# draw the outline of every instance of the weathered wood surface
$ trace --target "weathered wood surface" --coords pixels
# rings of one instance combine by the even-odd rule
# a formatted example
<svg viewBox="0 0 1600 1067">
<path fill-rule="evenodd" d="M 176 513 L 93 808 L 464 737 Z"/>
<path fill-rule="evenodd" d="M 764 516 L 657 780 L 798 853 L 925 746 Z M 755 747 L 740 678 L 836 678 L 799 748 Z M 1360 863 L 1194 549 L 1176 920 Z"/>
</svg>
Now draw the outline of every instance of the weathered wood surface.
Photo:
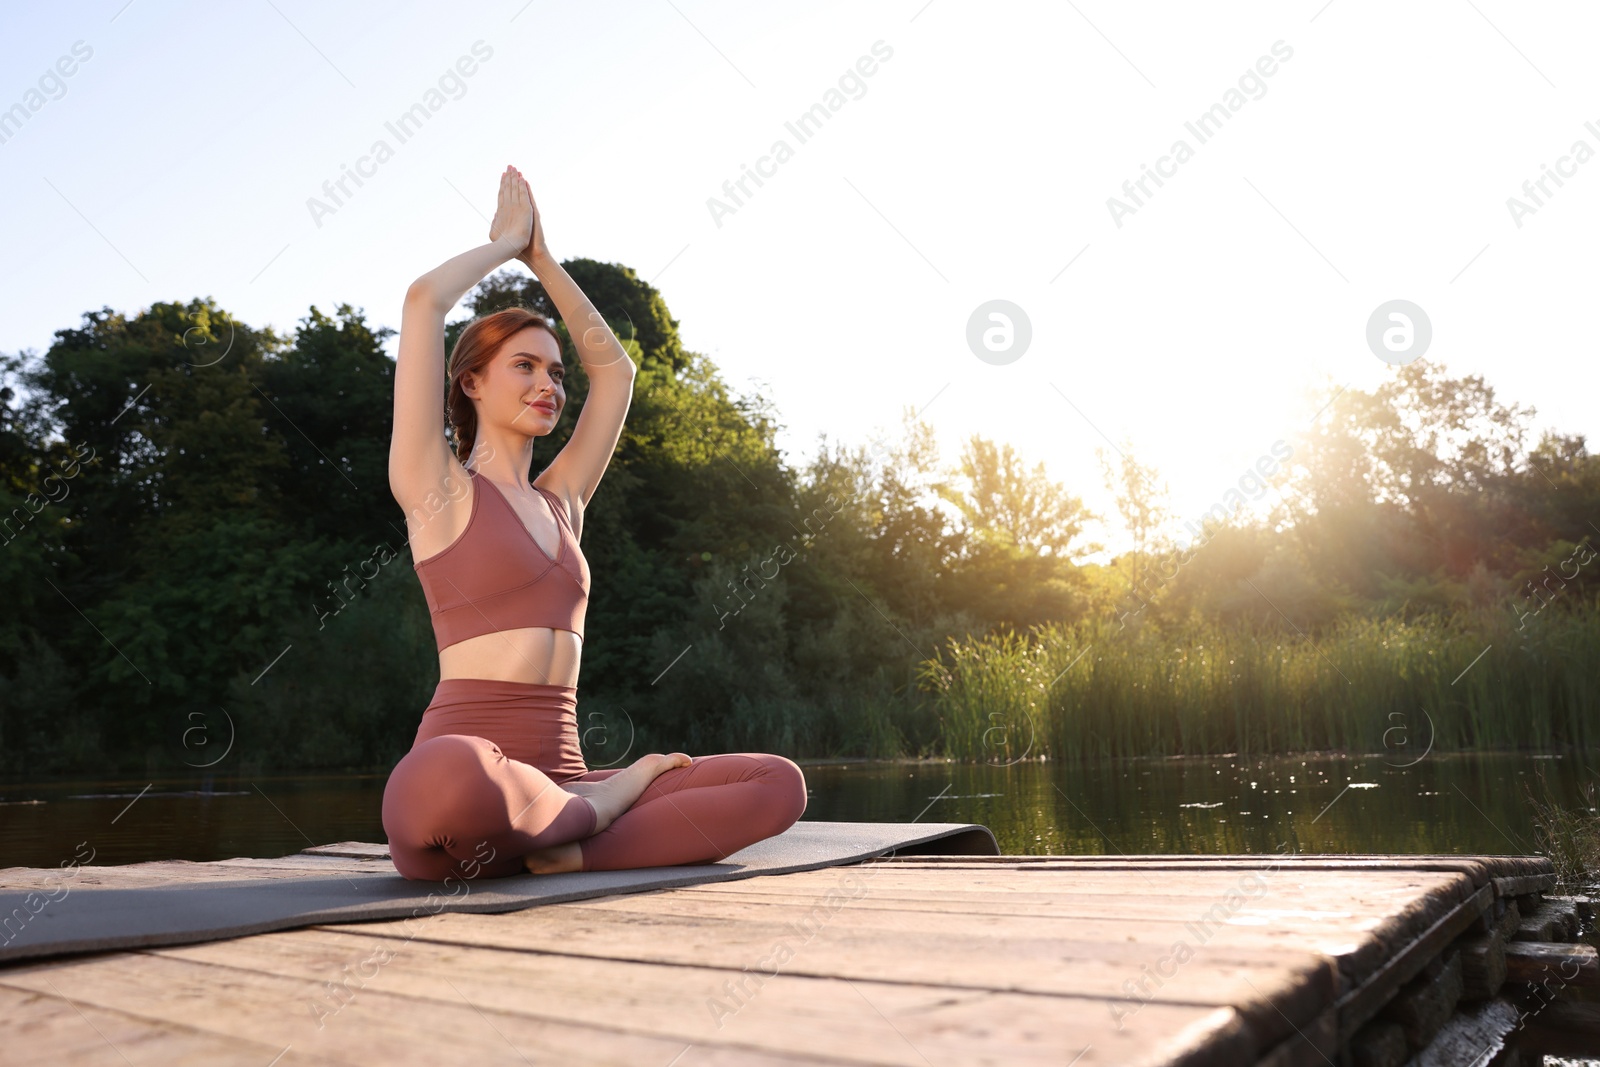
<svg viewBox="0 0 1600 1067">
<path fill-rule="evenodd" d="M 1396 996 L 1380 1010 L 1380 1017 L 1398 1023 L 1412 1048 L 1425 1048 L 1451 1018 L 1462 993 L 1462 973 L 1460 952 L 1453 952 L 1436 975 L 1420 975 L 1402 988 Z"/>
<path fill-rule="evenodd" d="M 1532 983 L 1550 983 L 1562 986 L 1600 988 L 1600 959 L 1594 946 L 1583 943 L 1549 943 L 1513 941 L 1504 948 L 1508 979 L 1514 981 Z"/>
<path fill-rule="evenodd" d="M 1363 991 L 1422 977 L 1505 879 L 1541 880 L 1549 868 L 1521 857 L 917 857 L 539 906 L 502 914 L 448 913 L 398 921 L 334 924 L 202 944 L 96 955 L 0 968 L 0 1046 L 21 1062 L 266 1064 L 575 1062 L 603 1064 L 1012 1063 L 1289 1066 L 1337 1061 L 1337 1047 L 1384 1005 L 1363 1000 Z M 371 871 L 387 860 L 322 855 L 206 864 L 194 877 L 295 877 L 309 869 Z M 150 884 L 150 864 L 85 870 L 109 885 Z"/>
<path fill-rule="evenodd" d="M 1535 942 L 1568 941 L 1576 936 L 1580 926 L 1577 910 L 1572 902 L 1548 900 L 1538 905 L 1530 914 L 1524 915 L 1512 940 Z"/>
<path fill-rule="evenodd" d="M 1465 938 L 1458 946 L 1462 955 L 1463 981 L 1463 998 L 1471 1000 L 1483 1000 L 1496 996 L 1507 977 L 1504 940 L 1496 934 L 1488 933 Z"/>
<path fill-rule="evenodd" d="M 1492 922 L 1492 929 L 1502 941 L 1510 941 L 1520 927 L 1521 921 L 1520 906 L 1515 898 L 1507 898 L 1500 902 L 1504 906 L 1498 918 Z"/>
</svg>

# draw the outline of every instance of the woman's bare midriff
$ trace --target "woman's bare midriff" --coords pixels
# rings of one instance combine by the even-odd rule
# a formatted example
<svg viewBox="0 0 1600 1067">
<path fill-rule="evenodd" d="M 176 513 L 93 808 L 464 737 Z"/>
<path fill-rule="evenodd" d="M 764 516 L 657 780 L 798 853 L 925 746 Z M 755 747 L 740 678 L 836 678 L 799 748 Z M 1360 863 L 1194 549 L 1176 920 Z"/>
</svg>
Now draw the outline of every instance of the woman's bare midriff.
<svg viewBox="0 0 1600 1067">
<path fill-rule="evenodd" d="M 527 627 L 480 635 L 451 645 L 439 652 L 441 680 L 453 678 L 475 678 L 576 686 L 581 657 L 582 639 L 574 632 L 543 627 Z"/>
</svg>

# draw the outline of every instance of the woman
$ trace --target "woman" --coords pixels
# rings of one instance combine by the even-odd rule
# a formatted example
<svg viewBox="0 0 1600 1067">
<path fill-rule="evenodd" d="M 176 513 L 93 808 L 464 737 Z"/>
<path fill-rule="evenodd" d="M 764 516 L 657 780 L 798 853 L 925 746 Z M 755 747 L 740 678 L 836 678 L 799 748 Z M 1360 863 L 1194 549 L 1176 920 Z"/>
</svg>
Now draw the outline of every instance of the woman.
<svg viewBox="0 0 1600 1067">
<path fill-rule="evenodd" d="M 407 514 L 408 536 L 439 646 L 441 679 L 409 752 L 393 769 L 384 792 L 382 816 L 395 868 L 406 878 L 434 880 L 710 863 L 792 826 L 807 804 L 803 774 L 791 760 L 768 754 L 649 754 L 625 768 L 590 771 L 582 759 L 576 728 L 576 692 L 590 574 L 578 544 L 584 513 L 620 436 L 636 372 L 631 360 L 580 289 L 549 253 L 528 184 L 514 167 L 503 172 L 489 243 L 455 256 L 412 283 L 405 298 L 399 344 L 389 476 L 392 494 Z M 535 439 L 552 432 L 566 403 L 560 341 L 548 319 L 518 307 L 481 317 L 465 327 L 450 357 L 448 396 L 442 404 L 444 317 L 468 289 L 512 257 L 531 268 L 566 322 L 591 388 L 569 442 L 534 481 L 529 481 Z M 447 446 L 442 419 L 447 410 L 458 441 L 454 455 Z"/>
</svg>

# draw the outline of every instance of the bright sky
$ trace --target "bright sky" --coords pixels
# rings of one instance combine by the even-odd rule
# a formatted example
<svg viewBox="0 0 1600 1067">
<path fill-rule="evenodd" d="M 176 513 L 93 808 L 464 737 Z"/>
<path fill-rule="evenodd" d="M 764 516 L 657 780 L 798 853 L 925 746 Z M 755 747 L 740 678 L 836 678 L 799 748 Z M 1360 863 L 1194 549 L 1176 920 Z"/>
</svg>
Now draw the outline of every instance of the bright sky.
<svg viewBox="0 0 1600 1067">
<path fill-rule="evenodd" d="M 8 11 L 0 43 L 0 109 L 23 105 L 0 125 L 0 184 L 7 267 L 0 351 L 45 350 L 54 334 L 104 305 L 133 314 L 153 302 L 209 295 L 247 322 L 289 332 L 310 307 L 348 302 L 393 327 L 410 280 L 486 237 L 500 169 L 513 162 L 529 176 L 553 253 L 626 263 L 662 290 L 689 348 L 712 356 L 733 388 L 769 397 L 786 427 L 780 443 L 795 466 L 814 453 L 818 434 L 853 443 L 898 427 L 904 405 L 924 412 L 952 464 L 970 433 L 1008 443 L 1110 515 L 1094 452 L 1110 438 L 1163 471 L 1180 515 L 1198 515 L 1318 411 L 1308 389 L 1374 386 L 1393 371 L 1367 347 L 1367 322 L 1381 303 L 1410 300 L 1432 321 L 1427 359 L 1488 380 L 1501 399 L 1537 406 L 1539 426 L 1600 433 L 1592 320 L 1600 116 L 1591 51 L 1600 11 L 1573 1 L 1525 7 L 1500 1 L 1183 4 L 925 2 L 749 4 L 703 0 L 452 5 L 254 0 L 230 5 L 109 0 Z M 969 318 L 991 299 L 1022 308 L 1032 339 L 1019 357 L 979 359 L 968 342 Z M 349 166 L 367 175 L 318 220 L 307 203 Z M 385 124 L 430 101 L 436 110 L 403 141 Z M 819 103 L 827 114 L 803 141 L 788 125 Z M 722 190 L 749 166 L 767 175 L 732 199 Z M 1147 166 L 1167 176 L 1133 191 Z M 1111 196 L 1137 209 L 1113 219 Z M 1216 106 L 1211 130 L 1188 129 Z M 1511 196 L 1534 209 L 1513 219 Z"/>
</svg>

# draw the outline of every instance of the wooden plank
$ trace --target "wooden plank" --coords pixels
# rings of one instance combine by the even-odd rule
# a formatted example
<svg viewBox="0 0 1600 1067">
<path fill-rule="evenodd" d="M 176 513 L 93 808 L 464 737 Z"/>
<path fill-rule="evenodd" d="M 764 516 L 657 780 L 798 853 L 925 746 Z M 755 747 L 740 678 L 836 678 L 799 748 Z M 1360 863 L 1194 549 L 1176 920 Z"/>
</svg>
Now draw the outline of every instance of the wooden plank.
<svg viewBox="0 0 1600 1067">
<path fill-rule="evenodd" d="M 1295 1028 L 1294 1032 L 1256 1061 L 1256 1067 L 1326 1067 L 1338 1054 L 1337 1013 L 1329 1010 L 1309 1023 Z"/>
<path fill-rule="evenodd" d="M 5 1018 L 5 1037 L 0 1062 L 22 1064 L 55 1063 L 125 1065 L 131 1062 L 256 1067 L 272 1062 L 275 1067 L 327 1067 L 338 1062 L 291 1049 L 284 1054 L 284 1045 L 243 1039 L 195 1027 L 189 1019 L 153 1020 L 58 994 L 42 981 L 43 993 L 0 986 L 0 1017 Z"/>
<path fill-rule="evenodd" d="M 1557 886 L 1557 876 L 1553 873 L 1537 873 L 1503 877 L 1494 879 L 1498 895 L 1508 897 L 1552 890 Z"/>
<path fill-rule="evenodd" d="M 993 866 L 1007 865 L 1023 871 L 1044 867 L 1069 866 L 1104 868 L 1119 867 L 1149 871 L 1213 867 L 1220 869 L 1277 863 L 1287 866 L 1356 871 L 1368 869 L 1458 871 L 1472 876 L 1475 887 L 1493 883 L 1499 896 L 1512 896 L 1555 888 L 1556 876 L 1544 857 L 1487 856 L 1461 857 L 1333 857 L 1298 855 L 1277 857 L 1220 856 L 1216 857 L 1165 857 L 1133 858 L 1121 856 L 1049 857 L 1036 860 L 1007 856 L 988 858 Z M 914 867 L 928 857 L 884 857 L 872 862 Z M 964 862 L 977 867 L 985 857 L 959 857 L 948 860 L 935 860 L 927 866 Z M 1502 871 L 1521 873 L 1496 874 Z"/>
<path fill-rule="evenodd" d="M 1584 943 L 1545 943 L 1514 940 L 1504 946 L 1508 981 L 1534 983 L 1555 983 L 1556 987 L 1600 987 L 1600 956 L 1594 946 Z"/>
<path fill-rule="evenodd" d="M 1481 857 L 1426 858 L 1325 856 L 1300 854 L 1267 854 L 1200 857 L 1173 856 L 1136 859 L 1121 856 L 1029 857 L 1009 855 L 988 857 L 980 856 L 943 857 L 879 857 L 861 862 L 897 867 L 955 869 L 1004 868 L 1033 869 L 1055 867 L 1073 867 L 1089 869 L 1229 869 L 1240 867 L 1303 866 L 1314 869 L 1362 871 L 1373 870 L 1433 870 L 1473 872 L 1485 883 L 1495 878 L 1493 865 L 1484 864 Z"/>
<path fill-rule="evenodd" d="M 1300 882 L 1266 889 L 1259 898 L 1226 897 L 1236 882 L 1226 879 L 1199 886 L 1188 896 L 1144 897 L 1129 883 L 1121 894 L 1085 891 L 1089 886 L 1104 890 L 1104 883 L 1074 881 L 1057 893 L 1031 894 L 1019 901 L 1007 896 L 996 904 L 979 895 L 935 892 L 908 900 L 903 898 L 914 891 L 872 880 L 837 885 L 827 881 L 794 884 L 788 893 L 730 892 L 699 886 L 570 902 L 573 906 L 630 911 L 643 908 L 673 914 L 723 917 L 757 908 L 808 910 L 829 894 L 849 898 L 854 913 L 934 916 L 941 929 L 994 929 L 995 923 L 1023 916 L 1035 920 L 1071 920 L 1066 930 L 1090 931 L 1120 939 L 1131 925 L 1177 924 L 1157 931 L 1153 940 L 1164 944 L 1185 925 L 1194 925 L 1193 935 L 1209 940 L 1223 933 L 1234 943 L 1285 944 L 1297 948 L 1311 946 L 1346 955 L 1360 950 L 1348 942 L 1370 933 L 1382 935 L 1389 926 L 1403 926 L 1408 919 L 1418 932 L 1460 900 L 1460 882 L 1425 884 L 1406 877 L 1386 888 L 1374 887 L 1360 896 L 1345 886 Z M 1000 906 L 1007 902 L 1024 904 L 1022 908 Z"/>
<path fill-rule="evenodd" d="M 1391 1000 L 1380 1009 L 1378 1017 L 1398 1023 L 1405 1032 L 1408 1044 L 1414 1048 L 1425 1048 L 1453 1015 L 1462 992 L 1462 974 L 1460 952 L 1452 952 L 1437 975 L 1419 975 L 1402 987 Z"/>
<path fill-rule="evenodd" d="M 956 878 L 945 872 L 908 872 L 886 869 L 852 875 L 845 869 L 833 869 L 823 884 L 871 885 L 871 896 L 908 901 L 961 900 L 975 902 L 1029 904 L 1082 901 L 1096 909 L 1119 904 L 1114 914 L 1125 917 L 1130 897 L 1143 901 L 1208 904 L 1233 889 L 1254 902 L 1275 895 L 1295 895 L 1306 892 L 1328 897 L 1335 912 L 1360 915 L 1383 915 L 1396 896 L 1411 896 L 1416 887 L 1428 884 L 1457 902 L 1473 895 L 1470 882 L 1448 873 L 1379 872 L 1354 878 L 1302 872 L 1229 872 L 1182 872 L 1148 876 L 1136 871 L 1060 872 L 1046 878 L 990 872 Z M 810 871 L 795 874 L 675 887 L 736 898 L 783 898 L 814 891 L 815 883 L 794 880 Z M 1320 921 L 1325 916 L 1319 911 L 1306 917 Z M 640 892 L 656 892 L 659 887 L 641 887 Z"/>
<path fill-rule="evenodd" d="M 751 986 L 732 1015 L 707 1011 L 708 990 L 731 1000 L 723 985 L 740 974 L 712 967 L 654 967 L 635 963 L 455 946 L 428 941 L 293 931 L 218 943 L 121 954 L 50 969 L 51 980 L 80 1000 L 163 1021 L 188 1020 L 208 1030 L 256 1041 L 270 1038 L 342 1063 L 517 1062 L 514 1051 L 537 1062 L 669 1063 L 692 1048 L 691 1063 L 881 1063 L 925 1067 L 927 1062 L 1064 1064 L 1083 1052 L 1079 1066 L 1133 1063 L 1229 1067 L 1250 1058 L 1249 1040 L 1238 1017 L 1229 1010 L 1150 1004 L 1119 1030 L 1102 1002 L 1075 998 L 1041 998 L 898 983 L 810 979 L 782 973 Z M 373 976 L 330 1001 L 326 977 L 383 949 L 390 957 L 361 971 Z M 0 986 L 43 985 L 45 968 L 0 972 Z"/>
<path fill-rule="evenodd" d="M 1398 1023 L 1377 1019 L 1363 1025 L 1353 1036 L 1349 1044 L 1355 1062 L 1365 1067 L 1402 1067 L 1409 1057 L 1409 1049 L 1403 1029 Z"/>
<path fill-rule="evenodd" d="M 1137 907 L 1180 919 L 1197 920 L 1223 896 L 1224 890 L 1187 894 L 1139 895 L 1104 893 L 941 891 L 874 886 L 872 893 L 855 902 L 858 907 L 880 910 L 933 912 L 951 914 L 1128 920 L 1130 899 L 1137 899 Z M 1384 917 L 1392 899 L 1332 890 L 1300 895 L 1292 887 L 1240 903 L 1231 913 L 1230 925 L 1272 926 L 1281 930 L 1312 934 L 1368 930 L 1374 919 Z M 806 908 L 815 902 L 816 894 L 797 891 L 740 891 L 736 889 L 715 894 L 717 899 L 746 904 Z M 599 899 L 615 900 L 634 898 L 647 894 L 634 893 Z"/>
<path fill-rule="evenodd" d="M 1418 854 L 1414 855 L 1278 853 L 1251 855 L 1222 854 L 1206 855 L 1119 854 L 1070 856 L 1028 856 L 1022 855 L 939 857 L 919 856 L 902 857 L 884 856 L 872 862 L 912 865 L 961 865 L 1062 863 L 1084 865 L 1195 865 L 1258 864 L 1272 862 L 1342 865 L 1351 869 L 1378 867 L 1393 869 L 1481 869 L 1491 878 L 1537 877 L 1554 874 L 1554 866 L 1547 857 L 1531 856 Z"/>
<path fill-rule="evenodd" d="M 641 1063 L 669 1063 L 688 1050 L 684 1042 L 638 1034 L 617 1026 L 599 1028 L 567 1024 L 513 1011 L 482 1010 L 470 1000 L 484 992 L 475 986 L 449 1001 L 400 997 L 374 990 L 346 1004 L 337 1017 L 320 1028 L 299 1001 L 308 995 L 308 983 L 236 968 L 214 966 L 142 953 L 121 953 L 53 966 L 48 976 L 80 1005 L 88 1003 L 171 1025 L 185 1023 L 210 1032 L 312 1054 L 340 1064 L 397 1064 L 569 1062 L 619 1067 Z M 812 1064 L 815 1058 L 712 1047 L 699 1049 L 695 1061 L 734 1067 L 738 1064 Z M 46 988 L 37 967 L 0 971 L 0 988 Z M 913 1064 L 911 1057 L 862 1061 Z M 538 990 L 516 990 L 524 1000 L 536 999 Z M 170 1063 L 163 1055 L 152 1062 Z"/>
<path fill-rule="evenodd" d="M 1294 884 L 1337 886 L 1349 891 L 1366 892 L 1370 886 L 1386 892 L 1405 885 L 1459 886 L 1453 892 L 1458 900 L 1473 896 L 1476 887 L 1459 871 L 1367 871 L 1358 873 L 1280 868 L 1275 871 L 1247 868 L 1149 870 L 1141 868 L 1031 870 L 1026 872 L 919 870 L 888 866 L 825 868 L 821 871 L 836 879 L 855 873 L 856 880 L 905 886 L 938 886 L 941 890 L 969 885 L 1004 893 L 1076 892 L 1097 885 L 1106 887 L 1110 893 L 1203 895 L 1219 887 L 1239 886 L 1243 890 L 1254 890 L 1262 884 L 1291 879 Z M 747 891 L 759 891 L 773 879 L 763 878 L 719 883 Z"/>
<path fill-rule="evenodd" d="M 1199 1034 L 1212 1049 L 1203 1062 L 1223 1062 L 1248 1051 L 1247 1035 L 1233 1011 L 1154 1004 L 1121 1019 L 1103 1001 L 1080 998 L 1042 998 L 913 982 L 879 983 L 830 977 L 814 978 L 775 964 L 776 974 L 760 969 L 683 965 L 659 966 L 606 958 L 490 950 L 466 951 L 459 944 L 383 938 L 378 941 L 409 967 L 389 980 L 394 963 L 384 970 L 385 989 L 409 996 L 442 996 L 441 975 L 503 991 L 510 1005 L 525 1004 L 527 989 L 550 990 L 537 1009 L 544 1015 L 601 1025 L 616 1021 L 618 991 L 626 993 L 629 1026 L 707 1045 L 722 1040 L 850 1058 L 886 1035 L 881 1011 L 906 1031 L 898 1012 L 916 1015 L 916 1029 L 905 1034 L 929 1059 L 954 1058 L 954 1062 L 1068 1061 L 1092 1043 L 1109 1062 L 1167 1062 L 1163 1057 L 1200 1052 Z M 302 937 L 248 947 L 252 969 L 292 974 L 306 971 L 303 955 L 314 937 L 338 948 L 349 962 L 374 952 L 372 937 L 309 930 Z M 204 959 L 213 946 L 191 946 L 162 953 Z M 803 1036 L 815 1029 L 827 1034 L 809 1041 Z M 1189 1035 L 1174 1043 L 1166 1035 L 1186 1031 Z M 938 1035 L 938 1044 L 926 1044 L 925 1035 Z M 226 960 L 239 964 L 238 950 Z M 489 1006 L 501 1006 L 490 992 Z"/>
<path fill-rule="evenodd" d="M 1570 905 L 1582 923 L 1593 923 L 1596 918 L 1596 902 L 1587 896 L 1553 895 L 1546 894 L 1547 901 Z"/>
<path fill-rule="evenodd" d="M 1509 942 L 1521 924 L 1521 917 L 1520 906 L 1515 898 L 1507 898 L 1500 902 L 1505 906 L 1495 923 L 1494 931 L 1501 940 Z"/>
<path fill-rule="evenodd" d="M 449 912 L 432 918 L 435 938 L 451 942 L 667 964 L 749 969 L 787 945 L 796 947 L 784 973 L 815 977 L 925 984 L 1119 1002 L 1130 1008 L 1157 1003 L 1236 1008 L 1260 1044 L 1279 1041 L 1332 1002 L 1336 979 L 1332 962 L 1312 953 L 1272 951 L 1258 935 L 1251 949 L 1209 942 L 1165 976 L 1149 978 L 1174 943 L 1143 931 L 1132 935 L 1126 922 L 1086 933 L 1072 924 L 999 918 L 961 931 L 952 930 L 948 916 L 855 912 L 841 904 L 817 923 L 802 913 L 726 906 L 693 914 L 675 914 L 677 902 L 654 896 L 629 908 L 612 901 L 575 902 L 492 917 Z M 382 935 L 384 923 L 366 923 L 326 928 Z"/>
<path fill-rule="evenodd" d="M 1379 971 L 1366 977 L 1362 984 L 1340 999 L 1340 1041 L 1347 1041 L 1359 1027 L 1371 1020 L 1404 983 L 1419 973 L 1432 961 L 1441 955 L 1449 943 L 1471 926 L 1476 918 L 1492 904 L 1494 887 L 1486 884 L 1471 898 L 1440 917 L 1410 943 L 1391 954 Z"/>
<path fill-rule="evenodd" d="M 1497 934 L 1488 933 L 1459 938 L 1455 945 L 1461 953 L 1463 974 L 1463 1000 L 1486 1000 L 1497 996 L 1507 977 L 1505 943 Z"/>
<path fill-rule="evenodd" d="M 1199 929 L 1212 935 L 1204 940 L 1180 923 L 1146 916 L 1132 926 L 1127 920 L 1061 919 L 1048 916 L 976 916 L 958 912 L 905 912 L 890 908 L 857 909 L 822 914 L 820 925 L 848 935 L 891 943 L 898 937 L 960 938 L 978 945 L 1006 945 L 1033 942 L 1062 959 L 1114 961 L 1127 968 L 1126 977 L 1140 977 L 1140 963 L 1157 963 L 1179 939 L 1186 939 L 1193 955 L 1270 966 L 1292 965 L 1308 959 L 1328 968 L 1327 985 L 1332 996 L 1337 958 L 1324 952 L 1365 947 L 1354 941 L 1366 931 L 1284 931 L 1214 925 Z M 563 903 L 566 914 L 602 927 L 612 919 L 634 921 L 648 916 L 653 924 L 697 929 L 710 923 L 750 930 L 791 931 L 790 936 L 806 936 L 815 926 L 806 909 L 721 902 L 702 906 L 678 901 L 663 905 L 608 900 Z M 1075 990 L 1050 987 L 1038 991 L 1071 993 Z"/>
<path fill-rule="evenodd" d="M 1126 872 L 1108 872 L 1107 882 L 1076 878 L 1064 885 L 1057 901 L 1031 906 L 1026 923 L 981 904 L 951 908 L 938 922 L 942 930 L 1013 930 L 1021 938 L 1029 925 L 1039 928 L 1039 935 L 1064 941 L 1111 942 L 1123 939 L 1168 947 L 1181 938 L 1195 941 L 1197 920 L 1209 953 L 1221 947 L 1259 949 L 1283 948 L 1328 956 L 1339 966 L 1341 996 L 1356 986 L 1471 891 L 1459 876 L 1408 872 L 1368 874 L 1362 882 L 1371 900 L 1362 911 L 1349 906 L 1356 897 L 1344 877 L 1323 884 L 1309 877 L 1284 885 L 1269 884 L 1267 899 L 1240 902 L 1234 912 L 1210 910 L 1237 881 L 1217 872 L 1198 872 L 1189 877 L 1198 897 L 1164 904 L 1137 896 L 1142 884 Z M 672 914 L 738 921 L 759 915 L 747 909 L 764 901 L 761 895 L 738 896 L 698 885 L 673 894 L 665 904 L 649 906 Z M 873 877 L 853 902 L 867 906 L 850 910 L 860 915 L 904 914 L 898 907 L 876 908 L 870 902 L 880 894 L 902 892 L 885 878 Z M 1114 910 L 1079 902 L 1088 887 L 1119 892 Z M 636 895 L 575 903 L 599 909 L 634 910 Z M 815 905 L 825 886 L 793 898 L 798 911 Z M 1278 910 L 1264 902 L 1276 894 L 1299 906 Z M 1140 916 L 1137 933 L 1128 933 L 1127 913 L 1131 904 Z M 911 879 L 917 884 L 931 886 L 926 880 Z"/>
<path fill-rule="evenodd" d="M 1581 926 L 1573 902 L 1548 900 L 1540 904 L 1530 914 L 1525 914 L 1511 940 L 1534 942 L 1556 942 L 1573 940 Z"/>
<path fill-rule="evenodd" d="M 1439 855 L 1384 854 L 1380 855 L 1289 852 L 1270 852 L 1246 854 L 1142 854 L 1104 853 L 1065 855 L 897 855 L 891 852 L 859 862 L 890 865 L 964 867 L 1063 864 L 1086 866 L 1184 865 L 1195 866 L 1284 863 L 1308 863 L 1316 865 L 1342 865 L 1356 869 L 1371 867 L 1390 869 L 1428 869 L 1440 865 L 1454 869 L 1467 865 L 1483 869 L 1489 878 L 1523 877 L 1554 873 L 1554 868 L 1544 856 L 1529 857 L 1461 854 Z"/>
<path fill-rule="evenodd" d="M 345 857 L 368 859 L 388 859 L 390 855 L 389 846 L 385 843 L 372 843 L 348 841 L 318 846 L 314 846 L 301 850 L 301 854 L 320 856 Z"/>
</svg>

